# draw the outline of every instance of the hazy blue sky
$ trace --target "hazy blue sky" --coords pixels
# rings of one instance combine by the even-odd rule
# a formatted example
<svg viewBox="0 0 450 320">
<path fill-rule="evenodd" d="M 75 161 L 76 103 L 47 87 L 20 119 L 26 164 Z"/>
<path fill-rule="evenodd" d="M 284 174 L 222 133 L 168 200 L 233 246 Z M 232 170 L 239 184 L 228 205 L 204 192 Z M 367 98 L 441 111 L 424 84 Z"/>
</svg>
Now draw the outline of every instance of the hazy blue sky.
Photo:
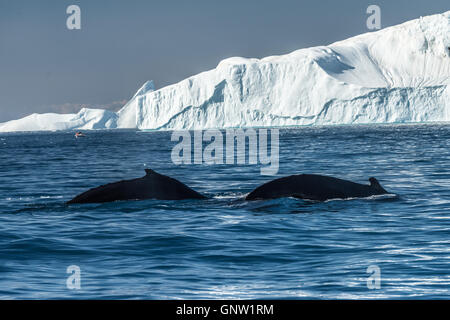
<svg viewBox="0 0 450 320">
<path fill-rule="evenodd" d="M 285 53 L 304 47 L 326 44 L 368 31 L 366 27 L 366 9 L 371 3 L 381 6 L 382 28 L 422 16 L 450 10 L 450 2 L 446 0 L 351 1 L 313 0 L 238 0 L 142 1 L 86 0 L 82 1 L 48 0 L 0 0 L 0 122 L 21 117 L 34 112 L 60 112 L 77 111 L 82 104 L 92 107 L 118 108 L 125 100 L 129 99 L 146 80 L 154 79 L 157 88 L 182 80 L 189 76 L 208 69 L 214 68 L 221 59 L 232 56 L 259 57 Z M 82 30 L 67 30 L 66 25 L 66 7 L 75 3 L 81 7 Z"/>
</svg>

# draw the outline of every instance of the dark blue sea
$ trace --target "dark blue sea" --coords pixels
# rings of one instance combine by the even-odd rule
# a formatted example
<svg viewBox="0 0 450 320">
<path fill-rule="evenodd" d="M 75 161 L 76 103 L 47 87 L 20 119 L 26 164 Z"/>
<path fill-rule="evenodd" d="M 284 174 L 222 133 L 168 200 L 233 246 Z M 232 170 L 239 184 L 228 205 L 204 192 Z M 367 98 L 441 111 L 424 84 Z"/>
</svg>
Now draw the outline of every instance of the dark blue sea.
<svg viewBox="0 0 450 320">
<path fill-rule="evenodd" d="M 450 125 L 431 125 L 393 125 L 314 127 L 280 129 L 280 163 L 276 177 L 260 175 L 261 165 L 208 165 L 204 164 L 176 165 L 171 161 L 171 150 L 177 142 L 171 142 L 171 132 L 114 131 L 87 131 L 85 138 L 76 139 L 73 132 L 0 134 L 0 298 L 5 299 L 201 299 L 241 298 L 310 299 L 450 299 Z M 371 198 L 314 202 L 290 198 L 264 201 L 247 202 L 242 199 L 255 187 L 274 178 L 299 173 L 324 174 L 363 183 L 373 175 L 393 195 Z M 156 200 L 115 202 L 106 204 L 66 205 L 66 201 L 87 189 L 110 182 L 144 176 L 145 167 L 173 177 L 208 196 L 209 200 L 160 201 Z M 67 287 L 69 266 L 79 267 L 79 289 Z M 366 271 L 378 268 L 379 289 L 369 285 L 374 274 Z"/>
</svg>

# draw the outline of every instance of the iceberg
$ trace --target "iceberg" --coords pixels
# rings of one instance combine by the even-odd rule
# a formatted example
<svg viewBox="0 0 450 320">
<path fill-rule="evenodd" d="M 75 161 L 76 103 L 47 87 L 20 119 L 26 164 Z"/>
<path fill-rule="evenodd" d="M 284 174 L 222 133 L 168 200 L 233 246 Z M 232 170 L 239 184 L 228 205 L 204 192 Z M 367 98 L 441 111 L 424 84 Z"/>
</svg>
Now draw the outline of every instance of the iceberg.
<svg viewBox="0 0 450 320">
<path fill-rule="evenodd" d="M 61 114 L 53 113 L 37 114 L 35 113 L 18 120 L 13 120 L 0 124 L 0 132 L 31 131 L 47 131 L 70 130 L 79 130 L 112 129 L 121 128 L 118 124 L 120 118 L 120 123 L 128 123 L 133 122 L 135 118 L 135 114 L 134 110 L 131 106 L 138 97 L 146 93 L 154 90 L 154 85 L 153 81 L 147 81 L 136 93 L 130 101 L 120 110 L 116 113 L 108 110 L 100 109 L 82 108 L 77 114 Z M 132 120 L 127 119 L 131 116 Z"/>
<path fill-rule="evenodd" d="M 123 108 L 116 113 L 103 110 L 82 110 L 78 115 L 33 115 L 22 119 L 0 124 L 0 131 L 37 130 L 63 130 L 79 128 L 126 128 L 159 130 L 243 127 L 387 123 L 450 121 L 450 18 L 450 11 L 444 13 L 423 17 L 377 31 L 363 34 L 325 46 L 301 49 L 288 54 L 268 57 L 261 59 L 235 57 L 222 60 L 216 68 L 190 77 L 178 83 L 156 90 L 152 81 L 145 83 Z"/>
<path fill-rule="evenodd" d="M 0 124 L 0 132 L 29 131 L 55 131 L 62 130 L 85 129 L 94 129 L 117 128 L 117 114 L 111 111 L 100 109 L 95 109 L 83 108 L 76 114 L 59 114 L 53 113 L 37 114 L 35 113 L 18 120 L 13 120 Z"/>
</svg>

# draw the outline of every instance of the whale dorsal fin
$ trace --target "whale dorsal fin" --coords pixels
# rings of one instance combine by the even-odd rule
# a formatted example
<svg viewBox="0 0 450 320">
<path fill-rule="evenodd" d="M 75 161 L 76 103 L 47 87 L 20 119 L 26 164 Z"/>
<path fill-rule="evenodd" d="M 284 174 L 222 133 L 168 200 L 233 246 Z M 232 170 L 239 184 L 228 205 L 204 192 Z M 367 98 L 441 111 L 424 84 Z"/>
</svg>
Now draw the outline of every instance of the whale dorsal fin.
<svg viewBox="0 0 450 320">
<path fill-rule="evenodd" d="M 374 177 L 371 177 L 369 178 L 370 186 L 378 191 L 386 193 L 388 193 L 381 185 L 378 180 Z"/>
<path fill-rule="evenodd" d="M 150 169 L 145 169 L 146 175 L 148 176 L 149 175 L 156 174 L 156 172 L 154 170 Z"/>
</svg>

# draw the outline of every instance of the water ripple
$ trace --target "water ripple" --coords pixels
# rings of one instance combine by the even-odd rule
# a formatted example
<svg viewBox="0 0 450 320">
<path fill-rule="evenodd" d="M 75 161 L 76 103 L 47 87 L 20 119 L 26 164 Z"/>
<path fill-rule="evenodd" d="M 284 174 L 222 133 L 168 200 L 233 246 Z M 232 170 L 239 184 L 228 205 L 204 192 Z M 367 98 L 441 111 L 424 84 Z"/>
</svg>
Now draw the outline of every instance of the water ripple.
<svg viewBox="0 0 450 320">
<path fill-rule="evenodd" d="M 173 165 L 170 158 L 172 145 L 169 132 L 101 131 L 88 132 L 89 139 L 75 140 L 72 133 L 1 134 L 0 173 L 2 180 L 0 193 L 0 298 L 36 298 L 159 299 L 239 298 L 396 299 L 450 299 L 449 250 L 450 212 L 450 172 L 448 168 L 450 125 L 389 125 L 385 126 L 353 126 L 287 129 L 280 131 L 280 176 L 304 172 L 326 174 L 365 183 L 370 176 L 376 176 L 392 195 L 362 199 L 334 200 L 319 203 L 291 198 L 249 202 L 243 198 L 255 187 L 273 178 L 259 175 L 259 166 L 241 165 Z M 64 202 L 88 188 L 120 179 L 142 176 L 146 166 L 178 179 L 210 197 L 207 201 L 124 201 L 111 203 L 67 206 Z M 67 266 L 76 265 L 81 269 L 81 290 L 67 290 Z M 381 288 L 373 291 L 367 288 L 367 267 L 377 265 L 381 272 Z"/>
</svg>

